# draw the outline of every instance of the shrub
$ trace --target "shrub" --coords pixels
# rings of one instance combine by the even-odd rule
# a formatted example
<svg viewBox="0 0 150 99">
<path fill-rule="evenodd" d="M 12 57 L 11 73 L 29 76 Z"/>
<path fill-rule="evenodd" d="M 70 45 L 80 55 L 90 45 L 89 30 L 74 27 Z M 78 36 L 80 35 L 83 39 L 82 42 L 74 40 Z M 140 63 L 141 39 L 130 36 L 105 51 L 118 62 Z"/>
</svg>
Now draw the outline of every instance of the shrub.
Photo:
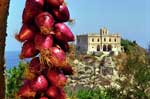
<svg viewBox="0 0 150 99">
<path fill-rule="evenodd" d="M 26 66 L 27 66 L 27 63 L 20 62 L 17 68 L 15 65 L 13 68 L 6 70 L 6 95 L 7 99 L 17 99 L 17 94 L 18 90 L 22 83 L 23 78 L 23 74 Z"/>
</svg>

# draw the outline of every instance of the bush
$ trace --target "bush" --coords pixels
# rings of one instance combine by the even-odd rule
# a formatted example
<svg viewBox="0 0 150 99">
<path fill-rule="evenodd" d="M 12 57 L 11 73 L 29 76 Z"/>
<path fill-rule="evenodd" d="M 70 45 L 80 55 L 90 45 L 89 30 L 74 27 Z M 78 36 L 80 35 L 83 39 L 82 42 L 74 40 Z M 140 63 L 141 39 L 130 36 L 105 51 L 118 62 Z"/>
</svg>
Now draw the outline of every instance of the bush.
<svg viewBox="0 0 150 99">
<path fill-rule="evenodd" d="M 17 99 L 17 93 L 20 86 L 22 85 L 23 75 L 25 68 L 27 65 L 26 63 L 20 62 L 17 68 L 15 65 L 13 68 L 6 70 L 6 95 L 7 99 Z"/>
<path fill-rule="evenodd" d="M 132 52 L 135 47 L 136 46 L 138 45 L 134 42 L 136 41 L 132 42 L 128 40 L 122 39 L 121 40 L 121 46 L 125 46 L 124 47 L 125 52 L 129 54 L 132 53 Z"/>
</svg>

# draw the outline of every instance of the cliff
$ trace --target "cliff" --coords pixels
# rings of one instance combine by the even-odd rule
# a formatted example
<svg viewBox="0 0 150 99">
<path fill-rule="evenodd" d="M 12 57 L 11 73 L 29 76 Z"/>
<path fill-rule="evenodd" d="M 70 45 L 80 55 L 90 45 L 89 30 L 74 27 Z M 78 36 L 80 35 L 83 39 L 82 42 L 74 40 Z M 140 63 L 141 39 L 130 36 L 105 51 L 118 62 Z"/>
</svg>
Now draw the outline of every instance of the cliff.
<svg viewBox="0 0 150 99">
<path fill-rule="evenodd" d="M 138 45 L 135 41 L 133 42 L 132 42 L 128 40 L 123 40 L 123 38 L 121 43 L 123 47 L 124 45 L 124 52 L 119 53 L 119 55 L 117 56 L 102 54 L 102 53 L 96 56 L 92 55 L 75 55 L 71 63 L 74 67 L 76 71 L 76 73 L 68 79 L 68 87 L 73 90 L 80 88 L 99 88 L 101 89 L 114 88 L 118 90 L 123 91 L 129 92 L 128 90 L 136 88 L 138 85 L 141 86 L 139 83 L 141 79 L 137 78 L 140 77 L 145 77 L 147 76 L 143 74 L 139 74 L 140 71 L 144 71 L 145 68 L 149 68 L 147 63 L 146 56 L 147 58 L 146 51 L 146 50 Z M 139 90 L 144 92 L 148 87 L 146 87 L 144 88 Z M 148 79 L 144 83 L 146 85 L 148 80 L 149 82 L 149 78 L 145 78 Z M 149 70 L 148 73 L 150 74 Z M 143 83 L 142 82 L 141 84 L 143 85 Z"/>
</svg>

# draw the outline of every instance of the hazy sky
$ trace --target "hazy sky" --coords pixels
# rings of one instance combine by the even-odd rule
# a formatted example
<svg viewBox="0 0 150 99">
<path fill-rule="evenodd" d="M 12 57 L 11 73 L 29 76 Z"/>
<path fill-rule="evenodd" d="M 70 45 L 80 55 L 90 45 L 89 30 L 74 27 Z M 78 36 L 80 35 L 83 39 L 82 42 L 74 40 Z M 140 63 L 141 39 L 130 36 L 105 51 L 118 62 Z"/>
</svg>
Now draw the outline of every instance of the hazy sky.
<svg viewBox="0 0 150 99">
<path fill-rule="evenodd" d="M 120 33 L 121 36 L 126 39 L 132 40 L 136 40 L 138 44 L 142 45 L 141 46 L 146 48 L 149 43 L 150 45 L 150 0 L 67 0 L 67 4 L 70 12 L 71 18 L 76 20 L 76 23 L 72 26 L 70 26 L 70 27 L 74 34 L 80 34 L 92 32 L 97 33 L 99 33 L 100 28 L 104 27 L 108 28 L 111 33 Z M 8 26 L 7 31 L 8 37 L 7 35 L 6 49 L 7 51 L 14 50 L 20 50 L 21 48 L 21 43 L 20 43 L 14 39 L 14 36 L 16 32 L 18 32 L 22 24 L 21 25 L 22 19 L 22 11 L 24 7 L 25 0 L 10 0 L 10 5 L 8 21 Z"/>
</svg>

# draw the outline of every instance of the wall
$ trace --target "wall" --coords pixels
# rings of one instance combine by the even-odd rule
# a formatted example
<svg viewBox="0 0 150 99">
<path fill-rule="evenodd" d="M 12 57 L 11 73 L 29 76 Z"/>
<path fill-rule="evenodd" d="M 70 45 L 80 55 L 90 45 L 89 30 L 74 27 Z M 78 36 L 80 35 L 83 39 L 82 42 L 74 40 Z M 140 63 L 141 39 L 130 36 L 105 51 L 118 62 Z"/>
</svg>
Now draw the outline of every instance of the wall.
<svg viewBox="0 0 150 99">
<path fill-rule="evenodd" d="M 88 48 L 88 36 L 86 35 L 79 35 L 81 36 L 77 36 L 77 50 L 81 52 L 82 53 L 83 53 L 87 52 Z"/>
<path fill-rule="evenodd" d="M 81 62 L 77 60 L 76 60 L 73 62 L 76 68 L 76 73 L 72 76 L 68 78 L 68 87 L 73 88 L 79 88 L 83 87 L 86 88 L 95 88 L 110 87 L 113 81 L 116 81 L 114 80 L 118 79 L 118 74 L 116 70 L 115 71 L 116 66 L 112 59 L 113 58 L 106 56 L 108 57 L 99 57 L 99 59 L 92 57 L 87 57 Z"/>
</svg>

